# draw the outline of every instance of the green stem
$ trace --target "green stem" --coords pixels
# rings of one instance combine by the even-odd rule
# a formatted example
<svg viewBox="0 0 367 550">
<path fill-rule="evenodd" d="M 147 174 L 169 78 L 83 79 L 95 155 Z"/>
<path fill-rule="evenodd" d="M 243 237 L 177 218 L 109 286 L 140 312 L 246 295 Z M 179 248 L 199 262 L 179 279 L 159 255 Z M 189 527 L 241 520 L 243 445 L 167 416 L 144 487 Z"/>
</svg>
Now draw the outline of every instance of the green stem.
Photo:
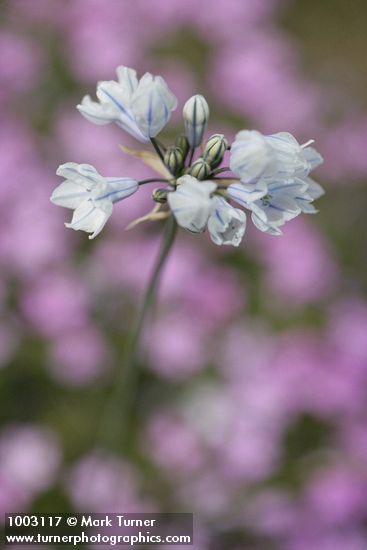
<svg viewBox="0 0 367 550">
<path fill-rule="evenodd" d="M 142 185 L 155 182 L 163 182 L 169 184 L 169 180 L 165 179 L 149 178 L 151 179 L 147 179 L 138 181 L 138 184 L 139 186 Z"/>
<path fill-rule="evenodd" d="M 100 440 L 108 447 L 121 446 L 125 447 L 130 426 L 133 421 L 132 414 L 137 395 L 139 348 L 148 313 L 150 312 L 156 296 L 156 292 L 162 271 L 175 239 L 177 227 L 175 219 L 171 215 L 166 224 L 164 239 L 147 288 L 145 292 L 141 306 L 132 329 L 123 364 L 119 372 L 104 415 L 102 416 Z"/>
<path fill-rule="evenodd" d="M 150 140 L 156 152 L 160 158 L 163 164 L 164 164 L 164 159 L 163 155 L 155 138 L 150 138 Z"/>
<path fill-rule="evenodd" d="M 167 147 L 160 141 L 155 138 L 154 138 L 156 142 L 160 148 L 164 153 L 167 149 Z"/>
</svg>

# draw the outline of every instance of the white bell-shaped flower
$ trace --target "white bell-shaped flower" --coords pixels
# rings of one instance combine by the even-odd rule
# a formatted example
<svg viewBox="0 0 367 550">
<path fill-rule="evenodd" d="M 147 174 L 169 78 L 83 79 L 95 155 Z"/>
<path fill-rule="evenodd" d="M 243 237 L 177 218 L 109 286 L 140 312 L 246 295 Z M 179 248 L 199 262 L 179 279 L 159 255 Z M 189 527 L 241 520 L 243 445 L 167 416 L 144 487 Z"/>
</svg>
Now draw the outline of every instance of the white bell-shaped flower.
<svg viewBox="0 0 367 550">
<path fill-rule="evenodd" d="M 135 120 L 141 132 L 150 138 L 155 136 L 160 132 L 170 119 L 171 113 L 177 107 L 177 101 L 175 97 L 168 88 L 163 78 L 146 73 L 141 79 L 137 88 L 133 95 L 131 107 Z"/>
<path fill-rule="evenodd" d="M 177 107 L 177 100 L 161 77 L 147 73 L 138 81 L 136 71 L 127 67 L 121 66 L 117 68 L 118 81 L 103 81 L 98 84 L 96 94 L 99 102 L 93 101 L 89 96 L 85 96 L 77 108 L 82 115 L 90 121 L 96 124 L 106 124 L 113 122 L 142 142 L 147 142 L 158 134 L 168 122 L 172 111 Z"/>
<path fill-rule="evenodd" d="M 211 211 L 211 196 L 217 187 L 215 183 L 211 181 L 200 181 L 189 175 L 185 175 L 177 180 L 177 190 L 168 193 L 167 201 L 179 225 L 192 232 L 196 233 L 200 233 L 205 230 Z"/>
<path fill-rule="evenodd" d="M 208 220 L 207 227 L 211 238 L 214 243 L 218 245 L 226 245 L 239 246 L 245 232 L 246 226 L 246 213 L 233 207 L 222 197 L 216 196 L 212 198 L 212 209 L 211 214 Z"/>
<path fill-rule="evenodd" d="M 270 183 L 268 186 L 268 194 L 259 200 L 248 204 L 247 206 L 252 212 L 252 221 L 257 228 L 262 231 L 276 236 L 282 234 L 280 227 L 300 214 L 302 210 L 298 201 L 307 201 L 311 203 L 312 199 L 307 193 L 308 183 L 298 179 L 292 183 L 287 184 L 277 183 Z"/>
<path fill-rule="evenodd" d="M 301 146 L 290 132 L 279 132 L 274 134 L 266 136 L 265 137 L 266 142 L 271 146 L 275 161 L 273 164 L 273 169 L 270 174 L 271 178 L 276 176 L 285 178 L 297 175 L 307 175 L 311 169 L 311 166 L 304 153 L 308 145 L 314 141 L 312 140 Z"/>
<path fill-rule="evenodd" d="M 77 230 L 82 230 L 92 234 L 89 238 L 91 239 L 98 235 L 112 213 L 113 204 L 135 193 L 138 188 L 138 182 L 134 179 L 123 177 L 102 177 L 93 166 L 86 164 L 67 163 L 60 166 L 56 173 L 66 179 L 53 191 L 50 201 L 57 205 L 74 210 L 72 221 L 64 225 Z"/>
<path fill-rule="evenodd" d="M 257 131 L 249 131 L 245 130 L 238 133 L 234 142 L 231 147 L 230 167 L 232 171 L 240 177 L 241 181 L 245 183 L 256 184 L 260 179 L 271 180 L 277 178 L 284 181 L 289 178 L 305 176 L 324 161 L 321 156 L 314 148 L 308 146 L 313 140 L 301 145 L 289 132 L 280 132 L 266 136 Z"/>
</svg>

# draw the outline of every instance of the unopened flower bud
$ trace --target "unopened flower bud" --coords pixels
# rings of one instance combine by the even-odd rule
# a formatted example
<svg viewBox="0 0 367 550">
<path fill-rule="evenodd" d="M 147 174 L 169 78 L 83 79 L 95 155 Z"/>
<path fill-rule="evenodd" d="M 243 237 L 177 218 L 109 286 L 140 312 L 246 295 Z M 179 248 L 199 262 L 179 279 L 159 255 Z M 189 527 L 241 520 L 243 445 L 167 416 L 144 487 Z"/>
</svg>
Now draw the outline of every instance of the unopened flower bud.
<svg viewBox="0 0 367 550">
<path fill-rule="evenodd" d="M 228 147 L 228 142 L 223 134 L 213 134 L 209 139 L 205 146 L 204 150 L 203 155 L 204 160 L 209 163 L 212 169 L 218 167 L 221 163 L 223 159 L 225 152 Z"/>
<path fill-rule="evenodd" d="M 167 168 L 168 168 L 172 175 L 177 175 L 182 170 L 184 163 L 184 156 L 182 151 L 180 147 L 174 146 L 170 146 L 166 151 L 164 155 L 164 162 Z"/>
<path fill-rule="evenodd" d="M 167 189 L 157 188 L 152 191 L 152 198 L 155 202 L 162 203 L 162 204 L 167 202 L 167 196 L 169 191 Z"/>
<path fill-rule="evenodd" d="M 179 147 L 182 151 L 184 159 L 185 159 L 189 150 L 190 146 L 186 136 L 184 134 L 180 134 L 182 135 L 177 136 L 175 140 L 175 146 Z"/>
<path fill-rule="evenodd" d="M 185 104 L 183 110 L 183 115 L 185 126 L 185 130 L 188 141 L 191 147 L 194 148 L 198 147 L 202 142 L 204 133 L 207 127 L 209 115 L 209 107 L 205 98 L 201 95 L 193 95 Z"/>
<path fill-rule="evenodd" d="M 210 175 L 211 171 L 210 165 L 205 161 L 201 158 L 197 160 L 188 168 L 187 173 L 196 178 L 199 180 L 204 180 Z"/>
</svg>

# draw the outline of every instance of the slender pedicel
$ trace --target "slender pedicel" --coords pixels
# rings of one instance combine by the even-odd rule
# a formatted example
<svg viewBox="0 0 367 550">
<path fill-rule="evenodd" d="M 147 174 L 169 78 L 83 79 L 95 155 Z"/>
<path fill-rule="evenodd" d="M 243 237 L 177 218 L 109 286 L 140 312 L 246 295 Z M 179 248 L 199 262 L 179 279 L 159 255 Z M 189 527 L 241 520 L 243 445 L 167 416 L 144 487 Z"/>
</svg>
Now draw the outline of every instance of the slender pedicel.
<svg viewBox="0 0 367 550">
<path fill-rule="evenodd" d="M 159 182 L 159 183 L 163 182 L 169 184 L 169 180 L 165 179 L 149 178 L 151 179 L 147 179 L 138 181 L 138 184 L 139 186 L 144 185 L 150 183 Z"/>
<path fill-rule="evenodd" d="M 157 142 L 154 138 L 151 138 L 150 140 L 155 150 L 162 161 L 163 165 L 164 163 L 164 158 L 159 146 Z"/>
</svg>

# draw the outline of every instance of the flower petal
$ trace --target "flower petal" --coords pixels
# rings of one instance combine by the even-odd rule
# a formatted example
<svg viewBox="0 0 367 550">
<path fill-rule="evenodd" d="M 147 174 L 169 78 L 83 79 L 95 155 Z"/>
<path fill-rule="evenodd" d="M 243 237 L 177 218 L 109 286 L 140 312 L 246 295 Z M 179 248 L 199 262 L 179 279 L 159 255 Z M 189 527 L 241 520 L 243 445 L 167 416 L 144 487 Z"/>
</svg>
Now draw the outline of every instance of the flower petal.
<svg viewBox="0 0 367 550">
<path fill-rule="evenodd" d="M 102 125 L 107 124 L 116 120 L 116 110 L 111 107 L 108 103 L 101 103 L 93 101 L 89 95 L 85 95 L 80 104 L 77 105 L 77 110 L 89 121 L 95 124 Z"/>
<path fill-rule="evenodd" d="M 255 184 L 246 184 L 242 182 L 237 183 L 229 185 L 227 191 L 230 198 L 247 209 L 248 204 L 260 199 L 266 195 L 268 190 L 266 182 L 264 180 L 260 180 Z"/>
<path fill-rule="evenodd" d="M 209 181 L 199 181 L 189 175 L 181 177 L 177 182 L 178 186 L 175 191 L 168 194 L 168 203 L 179 225 L 192 232 L 199 233 L 205 230 L 206 225 L 211 211 L 211 201 L 210 194 L 216 190 L 216 183 Z"/>
<path fill-rule="evenodd" d="M 56 172 L 57 175 L 63 177 L 67 180 L 73 181 L 75 183 L 82 186 L 87 190 L 91 190 L 104 184 L 105 179 L 101 176 L 93 166 L 88 164 L 79 164 L 70 162 L 59 166 Z"/>
<path fill-rule="evenodd" d="M 307 177 L 303 179 L 308 186 L 307 188 L 307 192 L 313 200 L 315 200 L 319 198 L 325 194 L 325 191 L 322 186 L 315 181 L 311 178 Z"/>
<path fill-rule="evenodd" d="M 308 162 L 310 168 L 309 172 L 313 170 L 319 166 L 324 162 L 323 158 L 317 150 L 312 147 L 306 147 L 303 151 L 303 155 L 307 162 Z"/>
<path fill-rule="evenodd" d="M 264 136 L 260 132 L 243 130 L 237 134 L 234 142 L 231 147 L 231 151 L 230 166 L 231 170 L 239 176 L 243 182 L 252 183 L 256 182 L 262 176 L 267 173 L 273 161 L 273 154 L 271 148 L 267 143 Z"/>
<path fill-rule="evenodd" d="M 84 186 L 78 184 L 72 181 L 66 180 L 57 187 L 53 192 L 50 199 L 53 204 L 70 209 L 74 209 L 78 207 L 81 203 L 87 199 L 89 195 L 89 191 L 86 190 Z"/>
<path fill-rule="evenodd" d="M 99 206 L 95 205 L 94 201 L 90 200 L 86 200 L 78 206 L 74 212 L 72 219 L 70 223 L 65 223 L 66 227 L 76 230 L 81 230 L 93 234 L 88 238 L 92 239 L 100 233 L 108 219 L 112 213 L 112 203 L 106 201 Z"/>
<path fill-rule="evenodd" d="M 130 93 L 120 86 L 120 84 L 114 81 L 106 81 L 98 84 L 97 91 L 97 96 L 103 105 L 106 105 L 106 110 L 114 113 L 113 121 L 127 132 L 140 141 L 145 142 L 149 141 L 147 134 L 141 131 L 136 121 L 131 109 L 131 100 Z"/>
<path fill-rule="evenodd" d="M 267 233 L 274 236 L 278 236 L 282 235 L 282 231 L 276 226 L 270 224 L 264 221 L 257 211 L 253 211 L 251 217 L 252 221 L 257 228 L 258 229 L 263 232 Z"/>
<path fill-rule="evenodd" d="M 150 138 L 156 136 L 163 128 L 167 123 L 171 115 L 171 111 L 175 109 L 177 105 L 177 101 L 175 97 L 168 88 L 164 80 L 158 76 L 155 77 L 147 72 L 141 79 L 137 88 L 132 97 L 132 111 L 137 125 L 142 133 Z"/>
<path fill-rule="evenodd" d="M 129 104 L 132 96 L 132 95 L 138 86 L 138 80 L 136 70 L 129 68 L 125 66 L 118 66 L 116 72 L 118 77 L 118 81 L 121 87 L 126 93 L 126 100 Z"/>
</svg>

